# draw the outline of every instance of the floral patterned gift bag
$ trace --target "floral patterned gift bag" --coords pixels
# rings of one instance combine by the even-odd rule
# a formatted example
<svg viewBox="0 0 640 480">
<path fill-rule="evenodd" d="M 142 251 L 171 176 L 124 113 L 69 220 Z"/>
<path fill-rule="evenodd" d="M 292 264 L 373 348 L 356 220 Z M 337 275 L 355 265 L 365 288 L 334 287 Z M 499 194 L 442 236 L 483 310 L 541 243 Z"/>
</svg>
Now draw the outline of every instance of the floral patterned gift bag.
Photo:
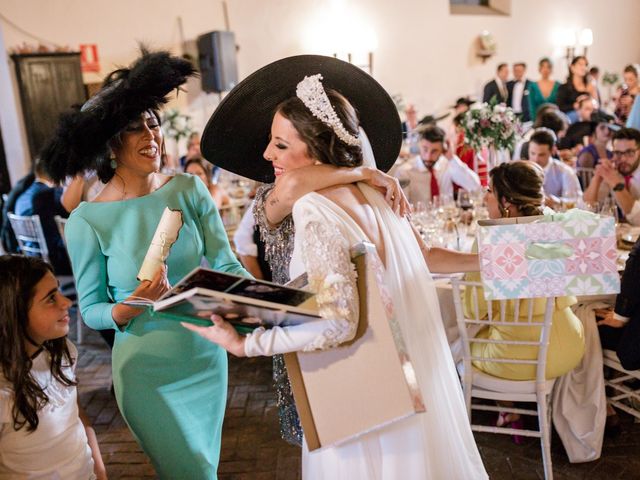
<svg viewBox="0 0 640 480">
<path fill-rule="evenodd" d="M 617 255 L 614 218 L 602 216 L 576 209 L 561 214 L 479 221 L 478 242 L 481 266 L 481 274 L 486 300 L 574 295 L 595 295 L 617 293 L 621 290 L 616 260 Z"/>
</svg>

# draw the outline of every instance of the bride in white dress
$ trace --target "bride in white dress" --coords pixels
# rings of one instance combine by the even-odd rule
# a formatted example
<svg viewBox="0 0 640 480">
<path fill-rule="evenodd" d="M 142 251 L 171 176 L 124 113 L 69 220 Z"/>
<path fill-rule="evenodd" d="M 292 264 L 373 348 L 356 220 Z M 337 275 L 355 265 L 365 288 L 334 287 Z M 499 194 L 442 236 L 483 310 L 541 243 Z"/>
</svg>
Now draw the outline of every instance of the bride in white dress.
<svg viewBox="0 0 640 480">
<path fill-rule="evenodd" d="M 338 186 L 306 194 L 295 203 L 292 213 L 296 231 L 290 269 L 291 279 L 306 271 L 310 289 L 315 291 L 323 320 L 294 327 L 277 327 L 267 330 L 261 328 L 246 336 L 240 336 L 232 326 L 215 316 L 211 328 L 183 324 L 237 356 L 271 355 L 290 352 L 332 348 L 355 337 L 358 320 L 358 300 L 355 272 L 349 256 L 350 246 L 362 241 L 373 243 L 385 267 L 384 280 L 394 304 L 394 310 L 413 364 L 427 411 L 396 422 L 337 446 L 311 452 L 303 445 L 302 471 L 304 480 L 368 479 L 395 480 L 445 479 L 462 480 L 487 478 L 467 417 L 463 396 L 443 327 L 436 291 L 425 259 L 442 270 L 452 270 L 452 258 L 457 262 L 457 270 L 478 268 L 475 256 L 435 251 L 428 252 L 420 245 L 408 220 L 397 216 L 379 192 L 363 183 Z M 297 96 L 280 104 L 273 118 L 270 141 L 263 155 L 272 164 L 277 180 L 288 171 L 310 165 L 327 158 L 327 154 L 353 160 L 356 165 L 364 160 L 375 164 L 371 147 L 352 106 L 337 92 L 323 89 L 319 74 L 300 81 Z"/>
</svg>

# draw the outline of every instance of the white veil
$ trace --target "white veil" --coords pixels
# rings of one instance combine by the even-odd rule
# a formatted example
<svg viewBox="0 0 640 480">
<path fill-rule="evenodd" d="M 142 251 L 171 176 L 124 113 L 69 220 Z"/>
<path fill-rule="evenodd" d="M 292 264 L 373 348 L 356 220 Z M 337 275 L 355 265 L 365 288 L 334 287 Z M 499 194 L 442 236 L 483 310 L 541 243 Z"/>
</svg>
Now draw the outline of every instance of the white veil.
<svg viewBox="0 0 640 480">
<path fill-rule="evenodd" d="M 377 166 L 372 148 L 367 135 L 362 127 L 359 127 L 359 138 L 361 142 L 361 147 L 363 158 L 363 166 L 377 168 Z"/>
</svg>

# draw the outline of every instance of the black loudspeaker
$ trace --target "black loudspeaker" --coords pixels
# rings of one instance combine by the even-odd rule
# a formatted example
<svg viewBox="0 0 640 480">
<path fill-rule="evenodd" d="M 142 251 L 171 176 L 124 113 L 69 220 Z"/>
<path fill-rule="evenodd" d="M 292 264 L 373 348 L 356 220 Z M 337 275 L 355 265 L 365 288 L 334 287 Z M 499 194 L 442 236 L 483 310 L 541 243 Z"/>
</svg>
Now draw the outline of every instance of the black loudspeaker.
<svg viewBox="0 0 640 480">
<path fill-rule="evenodd" d="M 231 90 L 238 82 L 235 38 L 234 33 L 227 31 L 214 31 L 199 36 L 197 40 L 198 51 L 202 88 L 206 92 L 222 92 Z"/>
</svg>

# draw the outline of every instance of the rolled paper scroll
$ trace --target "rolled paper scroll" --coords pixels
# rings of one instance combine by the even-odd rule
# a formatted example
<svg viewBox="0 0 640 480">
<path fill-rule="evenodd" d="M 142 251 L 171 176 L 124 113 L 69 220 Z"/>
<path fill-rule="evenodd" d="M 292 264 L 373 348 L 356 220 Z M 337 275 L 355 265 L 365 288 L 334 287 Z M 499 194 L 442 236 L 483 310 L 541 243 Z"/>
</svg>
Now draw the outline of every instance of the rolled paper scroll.
<svg viewBox="0 0 640 480">
<path fill-rule="evenodd" d="M 180 230 L 183 224 L 182 210 L 172 210 L 167 207 L 164 210 L 145 257 L 142 265 L 137 276 L 138 281 L 152 280 L 157 271 L 164 263 L 169 254 L 170 249 L 177 239 Z"/>
</svg>

